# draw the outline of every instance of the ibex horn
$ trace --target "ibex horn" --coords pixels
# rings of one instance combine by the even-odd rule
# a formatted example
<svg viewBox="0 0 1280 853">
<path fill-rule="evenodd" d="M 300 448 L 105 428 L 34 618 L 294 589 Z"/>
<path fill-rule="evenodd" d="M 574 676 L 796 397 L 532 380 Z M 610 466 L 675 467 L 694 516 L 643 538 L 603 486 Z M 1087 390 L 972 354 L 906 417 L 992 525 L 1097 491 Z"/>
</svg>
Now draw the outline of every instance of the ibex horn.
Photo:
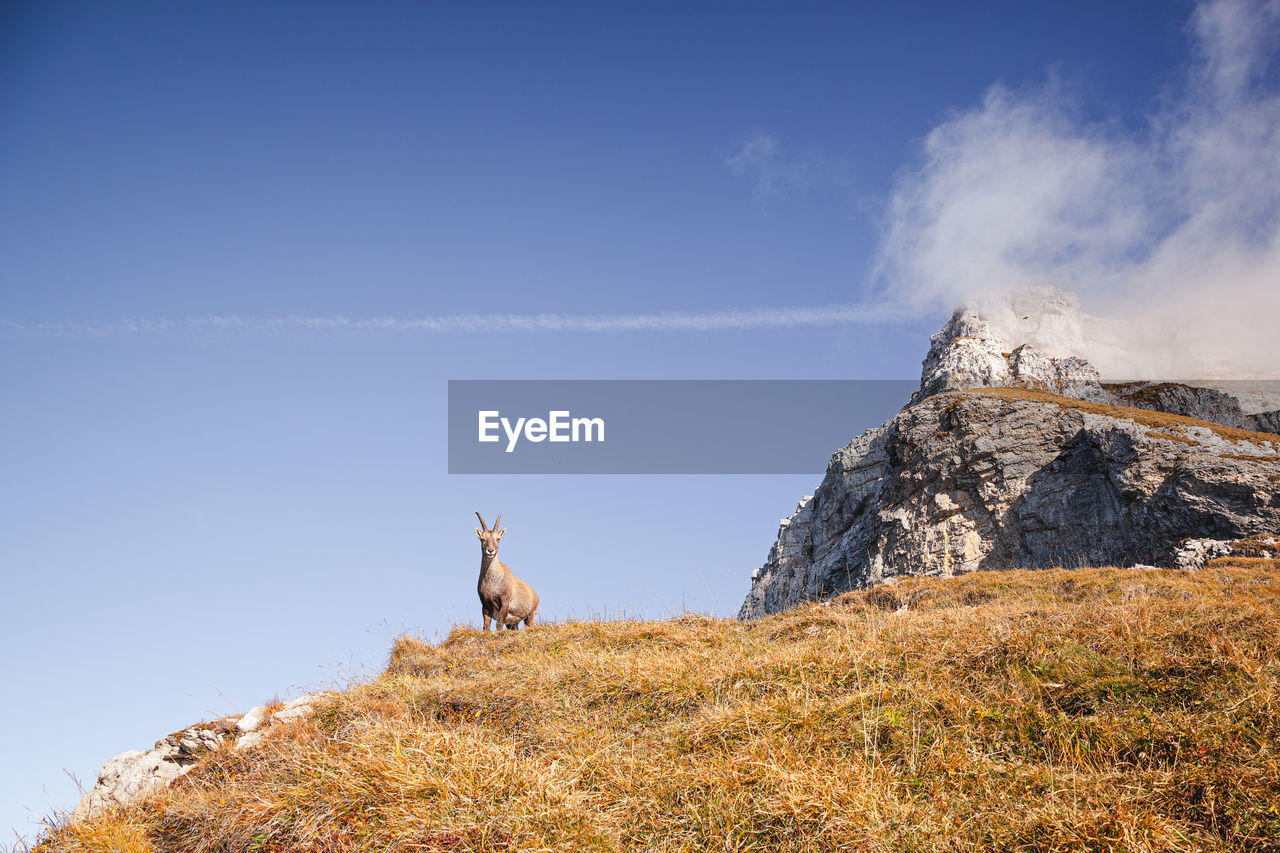
<svg viewBox="0 0 1280 853">
<path fill-rule="evenodd" d="M 476 515 L 480 522 L 482 529 L 487 530 L 488 528 L 486 523 L 481 515 L 476 511 Z"/>
<path fill-rule="evenodd" d="M 492 529 L 496 531 L 499 528 L 501 519 L 501 514 L 499 514 Z"/>
</svg>

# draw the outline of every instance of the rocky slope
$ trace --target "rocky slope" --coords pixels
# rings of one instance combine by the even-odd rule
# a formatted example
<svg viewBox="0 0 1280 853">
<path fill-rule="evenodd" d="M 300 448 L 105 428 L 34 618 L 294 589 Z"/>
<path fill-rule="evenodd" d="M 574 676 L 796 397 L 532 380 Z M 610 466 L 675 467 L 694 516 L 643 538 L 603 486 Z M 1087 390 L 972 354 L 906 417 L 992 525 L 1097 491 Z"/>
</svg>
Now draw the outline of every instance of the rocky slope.
<svg viewBox="0 0 1280 853">
<path fill-rule="evenodd" d="M 979 314 L 963 306 L 931 341 L 919 391 L 896 417 L 835 452 L 821 485 L 785 522 L 763 568 L 756 571 L 739 617 L 751 618 L 902 575 L 950 575 L 984 568 L 1174 565 L 1187 538 L 1223 542 L 1280 529 L 1280 436 L 1240 429 L 1247 422 L 1236 400 L 1223 392 L 1174 384 L 1134 383 L 1104 386 L 1089 363 L 1075 356 L 1054 358 L 1026 344 L 1008 351 Z"/>
<path fill-rule="evenodd" d="M 309 716 L 317 706 L 331 699 L 330 694 L 309 694 L 282 704 L 257 706 L 243 715 L 195 725 L 157 741 L 151 750 L 130 750 L 113 757 L 100 770 L 95 786 L 85 793 L 71 816 L 73 821 L 80 821 L 113 807 L 127 805 L 165 787 L 188 772 L 207 755 L 227 747 L 237 751 L 258 746 L 275 726 Z"/>
</svg>

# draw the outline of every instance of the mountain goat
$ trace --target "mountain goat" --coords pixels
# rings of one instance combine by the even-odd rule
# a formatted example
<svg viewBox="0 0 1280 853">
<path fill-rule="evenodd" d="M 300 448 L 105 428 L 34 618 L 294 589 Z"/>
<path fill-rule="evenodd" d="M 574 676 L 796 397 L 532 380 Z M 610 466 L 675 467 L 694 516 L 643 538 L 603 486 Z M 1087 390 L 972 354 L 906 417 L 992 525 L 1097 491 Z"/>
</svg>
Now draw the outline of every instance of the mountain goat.
<svg viewBox="0 0 1280 853">
<path fill-rule="evenodd" d="M 481 564 L 477 590 L 482 607 L 483 629 L 488 632 L 491 619 L 496 620 L 496 631 L 505 628 L 515 630 L 522 620 L 527 628 L 532 626 L 539 601 L 536 592 L 497 558 L 499 542 L 506 532 L 505 528 L 498 530 L 501 519 L 500 513 L 491 529 L 487 527 L 483 517 L 476 511 L 481 527 L 474 530 L 481 543 Z"/>
</svg>

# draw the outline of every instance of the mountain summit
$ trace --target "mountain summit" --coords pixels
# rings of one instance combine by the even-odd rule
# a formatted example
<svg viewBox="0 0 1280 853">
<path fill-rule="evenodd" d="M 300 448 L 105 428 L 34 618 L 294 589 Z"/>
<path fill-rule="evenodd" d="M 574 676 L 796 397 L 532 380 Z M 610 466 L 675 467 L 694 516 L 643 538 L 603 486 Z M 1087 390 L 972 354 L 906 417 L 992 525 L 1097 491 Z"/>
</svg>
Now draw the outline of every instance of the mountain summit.
<svg viewBox="0 0 1280 853">
<path fill-rule="evenodd" d="M 783 523 L 765 564 L 755 572 L 739 617 L 751 618 L 905 575 L 946 576 L 981 569 L 1185 564 L 1186 540 L 1230 541 L 1280 529 L 1280 434 L 1280 412 L 1245 412 L 1237 398 L 1221 390 L 1180 383 L 1104 382 L 1082 354 L 1088 336 L 1073 296 L 1047 290 L 1004 301 L 992 318 L 977 304 L 962 305 L 931 341 L 918 390 L 898 415 L 835 451 L 821 485 Z"/>
</svg>

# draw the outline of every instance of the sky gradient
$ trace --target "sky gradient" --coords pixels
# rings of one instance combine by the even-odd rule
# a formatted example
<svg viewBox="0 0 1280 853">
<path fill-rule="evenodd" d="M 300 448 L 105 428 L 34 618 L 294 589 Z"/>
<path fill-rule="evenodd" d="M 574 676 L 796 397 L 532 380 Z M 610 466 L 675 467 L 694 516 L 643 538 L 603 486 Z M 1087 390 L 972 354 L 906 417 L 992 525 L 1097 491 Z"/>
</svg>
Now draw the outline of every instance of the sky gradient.
<svg viewBox="0 0 1280 853">
<path fill-rule="evenodd" d="M 503 559 L 540 592 L 543 618 L 666 616 L 684 609 L 734 615 L 783 518 L 822 477 L 448 477 L 445 396 L 447 379 L 913 378 L 933 332 L 974 279 L 951 283 L 931 253 L 901 253 L 905 215 L 917 235 L 946 235 L 918 210 L 970 210 L 970 195 L 931 195 L 940 149 L 971 163 L 955 132 L 992 117 L 1031 122 L 1055 139 L 1105 141 L 1099 161 L 1159 138 L 1152 121 L 1181 103 L 1204 49 L 1204 14 L 1188 3 L 533 4 L 12 2 L 0 7 L 0 563 L 5 579 L 3 744 L 0 749 L 0 825 L 34 837 L 36 819 L 77 802 L 69 772 L 89 787 L 104 760 L 194 722 L 379 671 L 396 633 L 441 637 L 453 623 L 477 624 L 475 511 L 504 518 Z M 1216 3 L 1243 16 L 1274 18 L 1274 4 Z M 1247 76 L 1250 91 L 1275 92 L 1274 68 Z M 1150 248 L 1177 224 L 1168 221 L 1133 238 Z M 1273 128 L 1252 99 L 1237 114 L 1260 115 L 1259 150 Z M 1246 224 L 1270 221 L 1269 196 Z M 995 268 L 1004 287 L 1026 271 Z M 1161 176 L 1127 192 L 1148 198 Z M 1050 102 L 1054 121 L 1029 109 Z M 922 290 L 912 276 L 947 283 Z"/>
</svg>

